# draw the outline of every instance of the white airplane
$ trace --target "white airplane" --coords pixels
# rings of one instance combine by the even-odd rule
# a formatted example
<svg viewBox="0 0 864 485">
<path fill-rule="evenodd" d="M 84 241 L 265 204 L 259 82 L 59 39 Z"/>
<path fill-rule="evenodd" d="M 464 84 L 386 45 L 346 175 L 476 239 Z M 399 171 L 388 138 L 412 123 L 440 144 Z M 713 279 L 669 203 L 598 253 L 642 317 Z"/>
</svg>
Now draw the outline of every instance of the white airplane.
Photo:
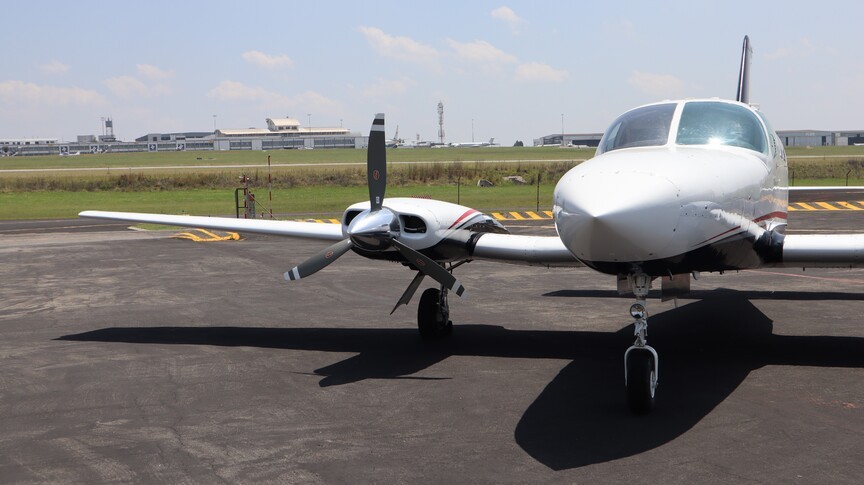
<svg viewBox="0 0 864 485">
<path fill-rule="evenodd" d="M 484 147 L 496 145 L 494 143 L 494 137 L 487 142 L 464 142 L 452 143 L 448 146 L 455 147 L 467 148 L 476 147 Z"/>
<path fill-rule="evenodd" d="M 404 145 L 404 141 L 398 137 L 399 131 L 398 124 L 393 138 L 385 140 L 385 144 L 387 148 L 397 148 Z"/>
<path fill-rule="evenodd" d="M 61 156 L 65 157 L 70 156 L 79 156 L 81 155 L 81 151 L 77 151 L 73 153 L 67 152 L 61 152 L 60 155 Z"/>
<path fill-rule="evenodd" d="M 659 279 L 663 297 L 687 292 L 692 274 L 773 266 L 812 267 L 852 267 L 864 265 L 864 234 L 830 235 L 786 235 L 788 194 L 786 157 L 782 144 L 763 115 L 748 103 L 750 44 L 745 36 L 736 101 L 701 99 L 663 102 L 640 107 L 622 114 L 605 132 L 595 157 L 571 169 L 558 183 L 554 192 L 554 220 L 559 236 L 547 237 L 512 235 L 490 216 L 469 208 L 441 201 L 404 198 L 385 199 L 386 175 L 384 116 L 377 115 L 371 130 L 368 152 L 369 201 L 351 205 L 344 213 L 341 226 L 298 222 L 91 211 L 81 212 L 82 217 L 154 223 L 332 240 L 337 242 L 284 274 L 287 280 L 307 278 L 349 250 L 368 258 L 396 261 L 418 272 L 394 308 L 408 303 L 426 275 L 441 284 L 422 293 L 418 308 L 418 328 L 424 339 L 448 335 L 453 325 L 449 320 L 448 291 L 463 295 L 464 288 L 452 272 L 467 261 L 482 260 L 549 266 L 585 266 L 616 277 L 620 293 L 636 296 L 629 313 L 634 320 L 635 342 L 624 353 L 626 398 L 633 413 L 647 413 L 653 408 L 659 375 L 659 355 L 647 342 L 648 316 L 646 298 L 653 282 Z"/>
</svg>

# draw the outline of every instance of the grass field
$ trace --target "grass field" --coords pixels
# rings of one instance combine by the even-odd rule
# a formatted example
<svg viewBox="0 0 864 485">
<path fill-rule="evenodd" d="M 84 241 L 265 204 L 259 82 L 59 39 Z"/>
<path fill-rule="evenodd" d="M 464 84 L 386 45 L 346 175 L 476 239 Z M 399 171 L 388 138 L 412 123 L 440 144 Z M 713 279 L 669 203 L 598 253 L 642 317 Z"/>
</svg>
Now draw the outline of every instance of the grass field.
<svg viewBox="0 0 864 485">
<path fill-rule="evenodd" d="M 139 167 L 256 165 L 266 165 L 268 155 L 273 164 L 366 163 L 366 151 L 357 149 L 323 149 L 317 150 L 233 151 L 194 151 L 178 152 L 172 151 L 153 153 L 146 152 L 136 153 L 83 155 L 74 157 L 46 156 L 0 158 L 0 169 L 56 169 Z M 388 162 L 492 161 L 499 160 L 584 160 L 593 156 L 594 149 L 546 147 L 483 147 L 485 148 L 387 149 Z"/>
<path fill-rule="evenodd" d="M 235 215 L 234 191 L 230 189 L 195 189 L 152 192 L 58 192 L 46 191 L 11 193 L 0 193 L 0 220 L 56 218 L 73 218 L 82 210 L 100 210 L 205 215 Z M 485 188 L 463 186 L 458 188 L 454 185 L 409 186 L 387 188 L 387 197 L 428 197 L 466 205 L 483 211 L 504 210 L 537 210 L 537 187 L 508 185 Z M 277 217 L 337 217 L 351 204 L 369 199 L 366 186 L 345 187 L 304 187 L 273 190 L 272 208 Z M 539 210 L 551 210 L 553 184 L 540 184 Z M 258 212 L 262 212 L 270 207 L 267 189 L 258 189 L 254 192 L 259 201 Z"/>
</svg>

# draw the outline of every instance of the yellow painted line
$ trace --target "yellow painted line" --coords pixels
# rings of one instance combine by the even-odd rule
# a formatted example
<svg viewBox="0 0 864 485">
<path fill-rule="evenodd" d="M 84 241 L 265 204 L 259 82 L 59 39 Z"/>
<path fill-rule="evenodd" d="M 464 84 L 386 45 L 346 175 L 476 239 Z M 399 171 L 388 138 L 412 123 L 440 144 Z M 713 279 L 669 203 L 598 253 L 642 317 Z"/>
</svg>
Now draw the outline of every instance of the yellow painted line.
<svg viewBox="0 0 864 485">
<path fill-rule="evenodd" d="M 338 219 L 329 219 L 329 222 L 335 224 L 341 224 L 341 221 Z"/>
<path fill-rule="evenodd" d="M 837 202 L 837 204 L 850 210 L 864 210 L 864 208 L 859 207 L 854 205 L 847 202 Z"/>
<path fill-rule="evenodd" d="M 530 211 L 526 211 L 526 213 L 531 219 L 538 220 L 543 220 L 544 218 L 534 212 Z"/>
<path fill-rule="evenodd" d="M 815 204 L 825 209 L 830 210 L 841 210 L 826 202 L 815 202 Z"/>
<path fill-rule="evenodd" d="M 216 242 L 234 240 L 240 240 L 240 236 L 239 233 L 233 232 L 226 232 L 226 236 L 220 236 L 207 230 L 201 228 L 192 230 L 208 236 L 206 238 L 196 235 L 193 231 L 179 233 L 172 236 L 173 238 L 186 239 L 196 242 Z"/>
<path fill-rule="evenodd" d="M 196 229 L 196 231 L 197 231 L 204 234 L 208 236 L 212 239 L 221 239 L 221 236 L 219 236 L 205 229 Z"/>
<path fill-rule="evenodd" d="M 200 242 L 203 240 L 198 236 L 188 232 L 184 232 L 186 233 L 179 233 L 171 237 L 174 237 L 172 238 L 186 239 L 191 240 L 196 242 Z"/>
<path fill-rule="evenodd" d="M 513 216 L 516 220 L 525 220 L 525 217 L 524 217 L 520 214 L 518 212 L 512 211 L 508 213 Z"/>
<path fill-rule="evenodd" d="M 809 205 L 809 204 L 801 202 L 797 202 L 796 204 L 802 208 L 806 210 L 810 210 L 812 211 L 819 210 L 814 207 Z"/>
<path fill-rule="evenodd" d="M 492 216 L 497 220 L 508 220 L 508 218 L 507 218 L 500 213 L 498 212 L 492 212 Z"/>
<path fill-rule="evenodd" d="M 552 211 L 544 211 L 544 215 L 545 214 L 550 218 L 554 217 L 553 216 L 553 215 Z"/>
<path fill-rule="evenodd" d="M 787 208 L 788 211 L 796 211 L 801 210 L 791 205 L 788 205 Z"/>
</svg>

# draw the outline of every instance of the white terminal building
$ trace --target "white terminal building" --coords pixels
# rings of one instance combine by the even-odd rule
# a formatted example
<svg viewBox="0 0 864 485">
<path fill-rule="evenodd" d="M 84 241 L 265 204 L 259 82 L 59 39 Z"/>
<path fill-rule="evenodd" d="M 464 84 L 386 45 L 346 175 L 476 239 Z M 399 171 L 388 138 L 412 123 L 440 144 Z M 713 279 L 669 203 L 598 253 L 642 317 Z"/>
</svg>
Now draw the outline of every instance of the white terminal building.
<svg viewBox="0 0 864 485">
<path fill-rule="evenodd" d="M 214 147 L 218 150 L 256 150 L 314 148 L 366 148 L 369 138 L 359 133 L 352 133 L 349 129 L 341 127 L 303 127 L 297 119 L 291 118 L 266 118 L 267 128 L 229 129 L 217 129 L 214 134 Z"/>
</svg>

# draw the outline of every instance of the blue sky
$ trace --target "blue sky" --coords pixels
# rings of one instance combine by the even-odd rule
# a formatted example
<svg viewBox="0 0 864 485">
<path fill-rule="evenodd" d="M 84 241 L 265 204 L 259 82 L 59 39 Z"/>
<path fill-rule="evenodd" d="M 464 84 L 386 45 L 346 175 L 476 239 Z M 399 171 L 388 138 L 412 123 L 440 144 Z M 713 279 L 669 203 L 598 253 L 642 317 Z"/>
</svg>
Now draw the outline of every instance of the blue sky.
<svg viewBox="0 0 864 485">
<path fill-rule="evenodd" d="M 120 139 L 129 140 L 150 132 L 203 131 L 219 128 L 265 127 L 265 118 L 290 116 L 314 126 L 343 126 L 366 133 L 375 112 L 386 112 L 389 137 L 398 125 L 402 138 L 432 140 L 437 137 L 437 102 L 443 100 L 447 142 L 471 141 L 482 140 L 492 137 L 506 145 L 561 131 L 562 113 L 567 133 L 601 132 L 620 113 L 637 105 L 674 97 L 733 97 L 742 38 L 749 33 L 755 51 L 750 94 L 777 129 L 864 129 L 864 58 L 855 52 L 863 45 L 859 2 L 737 1 L 604 2 L 438 1 L 223 2 L 32 1 L 3 5 L 0 72 L 0 138 L 51 137 L 74 141 L 76 134 L 101 134 L 100 118 L 111 116 Z"/>
</svg>

